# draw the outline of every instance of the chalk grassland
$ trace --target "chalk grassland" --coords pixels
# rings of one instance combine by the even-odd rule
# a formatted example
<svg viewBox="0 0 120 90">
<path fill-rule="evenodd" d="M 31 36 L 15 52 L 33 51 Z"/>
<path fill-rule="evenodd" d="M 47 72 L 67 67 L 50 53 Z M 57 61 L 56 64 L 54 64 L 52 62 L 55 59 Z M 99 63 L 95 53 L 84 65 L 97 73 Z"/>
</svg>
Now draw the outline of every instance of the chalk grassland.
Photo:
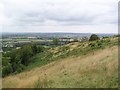
<svg viewBox="0 0 120 90">
<path fill-rule="evenodd" d="M 43 66 L 31 69 L 31 70 L 23 72 L 19 74 L 15 75 L 13 75 L 3 78 L 3 88 L 28 88 L 26 87 L 33 88 L 98 88 L 107 88 L 107 87 L 111 88 L 118 87 L 118 47 L 116 46 L 111 46 L 113 47 L 109 47 L 95 51 L 85 55 L 77 56 L 70 56 L 61 60 L 57 60 Z M 75 47 L 74 45 L 73 47 Z"/>
</svg>

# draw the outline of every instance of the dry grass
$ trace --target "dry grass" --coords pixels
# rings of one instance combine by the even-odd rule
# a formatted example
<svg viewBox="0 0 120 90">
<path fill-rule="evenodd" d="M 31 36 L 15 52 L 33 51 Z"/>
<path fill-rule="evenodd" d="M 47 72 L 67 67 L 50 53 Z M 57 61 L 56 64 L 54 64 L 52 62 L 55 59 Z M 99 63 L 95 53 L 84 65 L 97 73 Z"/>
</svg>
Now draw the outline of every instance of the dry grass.
<svg viewBox="0 0 120 90">
<path fill-rule="evenodd" d="M 31 87 L 55 87 L 60 88 L 60 87 L 64 88 L 73 87 L 111 87 L 117 87 L 116 82 L 114 78 L 116 78 L 118 74 L 117 75 L 118 61 L 118 47 L 116 46 L 113 47 L 104 49 L 105 50 L 100 50 L 85 56 L 77 57 L 70 57 L 66 59 L 56 61 L 42 67 L 33 69 L 29 71 L 24 72 L 16 75 L 5 77 L 7 78 L 3 78 L 3 87 L 12 87 L 21 88 L 25 87 L 25 88 L 29 87 L 33 88 Z M 46 78 L 47 76 L 47 80 Z M 114 84 L 115 82 L 115 86 Z"/>
</svg>

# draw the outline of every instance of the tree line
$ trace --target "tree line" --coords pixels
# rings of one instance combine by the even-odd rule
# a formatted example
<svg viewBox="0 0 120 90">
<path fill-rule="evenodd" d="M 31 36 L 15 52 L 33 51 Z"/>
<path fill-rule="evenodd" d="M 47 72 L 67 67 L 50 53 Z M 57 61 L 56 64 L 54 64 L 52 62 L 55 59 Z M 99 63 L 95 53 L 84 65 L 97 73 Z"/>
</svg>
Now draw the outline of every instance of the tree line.
<svg viewBox="0 0 120 90">
<path fill-rule="evenodd" d="M 24 46 L 19 49 L 14 49 L 9 52 L 5 53 L 3 53 L 2 60 L 2 75 L 3 77 L 8 75 L 12 73 L 18 73 L 25 69 L 26 66 L 29 65 L 30 62 L 32 62 L 30 58 L 31 58 L 38 53 L 40 53 L 44 51 L 46 49 L 44 47 L 35 45 L 26 45 Z"/>
</svg>

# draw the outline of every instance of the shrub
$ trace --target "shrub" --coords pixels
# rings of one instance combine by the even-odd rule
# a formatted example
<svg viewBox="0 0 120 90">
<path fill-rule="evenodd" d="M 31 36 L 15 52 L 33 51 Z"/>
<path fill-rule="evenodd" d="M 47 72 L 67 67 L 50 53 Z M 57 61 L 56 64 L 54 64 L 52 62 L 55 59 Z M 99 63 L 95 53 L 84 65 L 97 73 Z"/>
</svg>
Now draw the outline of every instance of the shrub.
<svg viewBox="0 0 120 90">
<path fill-rule="evenodd" d="M 5 65 L 2 69 L 2 77 L 3 77 L 13 72 L 12 66 L 9 62 L 6 67 Z"/>
<path fill-rule="evenodd" d="M 87 36 L 83 36 L 85 37 L 82 37 L 81 42 L 85 42 L 89 40 Z"/>
<path fill-rule="evenodd" d="M 96 34 L 92 34 L 90 37 L 89 41 L 99 40 L 100 39 Z"/>
<path fill-rule="evenodd" d="M 30 58 L 31 58 L 38 53 L 43 52 L 44 51 L 44 47 L 40 46 L 32 45 L 26 45 L 24 46 L 19 49 L 15 49 L 10 51 L 9 53 L 3 54 L 2 61 L 3 65 L 2 72 L 3 70 L 3 75 L 1 76 L 5 76 L 11 73 L 18 73 L 22 71 L 25 67 L 26 66 L 32 62 Z"/>
<path fill-rule="evenodd" d="M 53 44 L 58 45 L 60 41 L 58 40 L 60 39 L 54 38 L 53 40 Z"/>
</svg>

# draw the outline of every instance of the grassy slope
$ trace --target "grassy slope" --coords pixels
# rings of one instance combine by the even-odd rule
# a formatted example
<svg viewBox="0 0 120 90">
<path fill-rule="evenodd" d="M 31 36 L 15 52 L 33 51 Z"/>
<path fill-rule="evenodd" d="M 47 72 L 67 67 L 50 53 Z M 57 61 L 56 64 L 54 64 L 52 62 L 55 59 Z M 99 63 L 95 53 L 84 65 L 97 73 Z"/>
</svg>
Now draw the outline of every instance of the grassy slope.
<svg viewBox="0 0 120 90">
<path fill-rule="evenodd" d="M 97 50 L 103 49 L 107 47 L 111 47 L 112 46 L 117 45 L 117 38 L 108 38 L 108 39 L 97 41 L 90 42 L 78 43 L 80 42 L 73 43 L 67 44 L 69 45 L 60 46 L 56 48 L 51 48 L 51 49 L 39 54 L 38 54 L 32 58 L 31 57 L 31 61 L 34 61 L 26 68 L 25 72 L 27 70 L 31 70 L 31 69 L 45 65 L 50 63 L 51 62 L 58 60 L 59 60 L 69 57 L 74 56 L 76 57 L 85 55 L 93 52 Z"/>
<path fill-rule="evenodd" d="M 53 62 L 46 65 L 43 64 L 47 63 L 39 64 L 39 62 L 37 66 L 36 62 L 33 66 L 30 65 L 30 67 L 28 69 L 34 68 L 32 67 L 38 66 L 45 65 L 41 67 L 35 68 L 29 71 L 24 72 L 16 75 L 10 76 L 7 77 L 3 79 L 3 87 L 58 87 L 56 88 L 65 87 L 63 88 L 72 87 L 72 88 L 75 87 L 81 88 L 86 87 L 117 87 L 118 79 L 118 72 L 117 74 L 118 68 L 118 54 L 117 50 L 118 50 L 117 46 L 113 46 L 111 47 L 107 47 L 104 49 L 100 49 L 96 51 L 79 56 L 69 56 L 72 54 L 66 54 L 70 57 L 63 58 L 62 61 L 60 57 L 59 60 Z M 70 49 L 73 49 L 79 46 L 78 43 L 74 43 L 76 44 L 70 45 Z M 61 53 L 55 52 L 60 50 L 57 49 L 57 48 L 53 50 L 54 53 L 58 53 L 57 56 Z M 35 57 L 38 58 L 39 56 L 39 55 Z M 51 58 L 50 55 L 49 58 Z"/>
</svg>

